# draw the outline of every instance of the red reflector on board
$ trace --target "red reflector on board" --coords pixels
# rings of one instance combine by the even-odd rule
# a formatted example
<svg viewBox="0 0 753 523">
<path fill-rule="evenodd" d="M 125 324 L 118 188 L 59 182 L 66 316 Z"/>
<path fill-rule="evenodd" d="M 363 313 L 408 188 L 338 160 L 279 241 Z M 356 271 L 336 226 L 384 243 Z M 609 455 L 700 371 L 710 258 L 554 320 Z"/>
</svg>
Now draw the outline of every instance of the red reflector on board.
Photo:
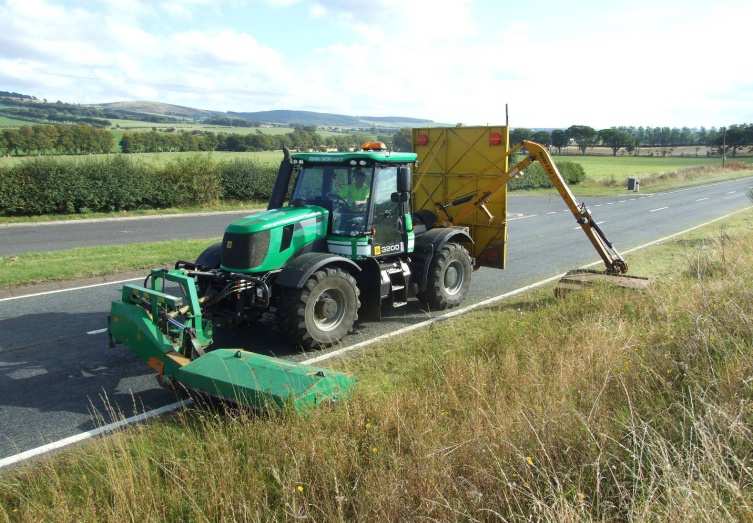
<svg viewBox="0 0 753 523">
<path fill-rule="evenodd" d="M 501 133 L 497 132 L 491 132 L 489 135 L 489 145 L 500 145 L 502 142 L 502 137 Z"/>
<path fill-rule="evenodd" d="M 427 134 L 418 134 L 416 138 L 416 144 L 419 145 L 424 146 L 428 144 L 429 140 L 429 138 Z"/>
</svg>

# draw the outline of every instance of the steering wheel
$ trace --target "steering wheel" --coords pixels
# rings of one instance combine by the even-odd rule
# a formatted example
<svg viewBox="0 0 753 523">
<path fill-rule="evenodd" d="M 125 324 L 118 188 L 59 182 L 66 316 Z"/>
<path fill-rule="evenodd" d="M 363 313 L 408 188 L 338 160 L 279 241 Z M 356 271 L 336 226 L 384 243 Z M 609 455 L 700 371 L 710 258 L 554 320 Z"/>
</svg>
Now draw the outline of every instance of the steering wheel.
<svg viewBox="0 0 753 523">
<path fill-rule="evenodd" d="M 339 195 L 335 193 L 328 193 L 327 196 L 333 204 L 337 203 L 349 208 L 350 206 L 349 202 L 346 199 Z"/>
</svg>

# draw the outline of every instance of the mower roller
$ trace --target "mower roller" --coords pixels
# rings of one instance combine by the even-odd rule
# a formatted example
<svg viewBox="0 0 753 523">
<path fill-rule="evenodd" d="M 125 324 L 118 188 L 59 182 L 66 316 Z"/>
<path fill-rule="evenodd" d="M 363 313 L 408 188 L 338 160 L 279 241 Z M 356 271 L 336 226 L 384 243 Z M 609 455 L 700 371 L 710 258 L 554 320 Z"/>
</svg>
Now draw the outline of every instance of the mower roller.
<svg viewBox="0 0 753 523">
<path fill-rule="evenodd" d="M 578 203 L 543 146 L 528 140 L 510 149 L 507 126 L 413 129 L 413 153 L 390 152 L 379 142 L 368 142 L 358 152 L 285 152 L 266 211 L 239 219 L 228 226 L 221 242 L 207 248 L 194 262 L 178 261 L 173 270 L 154 269 L 142 285 L 124 285 L 121 300 L 113 303 L 108 327 L 112 343 L 123 343 L 155 370 L 162 385 L 191 390 L 256 408 L 292 406 L 296 411 L 343 399 L 351 390 L 356 380 L 345 374 L 237 349 L 213 346 L 214 328 L 237 328 L 253 337 L 262 317 L 272 315 L 291 344 L 305 350 L 336 344 L 352 330 L 356 321 L 380 320 L 384 310 L 400 308 L 416 298 L 426 309 L 437 311 L 461 305 L 468 291 L 473 271 L 482 266 L 503 269 L 507 258 L 507 183 L 538 160 L 604 263 L 605 271 L 576 272 L 562 280 L 557 292 L 592 284 L 596 280 L 623 287 L 646 288 L 647 279 L 626 275 L 627 264 L 595 222 L 586 206 Z M 509 169 L 509 157 L 524 152 L 524 158 Z"/>
</svg>

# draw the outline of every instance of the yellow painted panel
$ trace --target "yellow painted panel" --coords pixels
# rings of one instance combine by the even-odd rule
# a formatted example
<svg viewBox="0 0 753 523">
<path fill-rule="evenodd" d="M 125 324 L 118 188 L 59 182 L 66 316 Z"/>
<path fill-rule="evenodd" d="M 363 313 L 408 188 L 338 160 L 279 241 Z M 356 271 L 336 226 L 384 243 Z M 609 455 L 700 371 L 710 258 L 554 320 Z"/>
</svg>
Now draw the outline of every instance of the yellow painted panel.
<svg viewBox="0 0 753 523">
<path fill-rule="evenodd" d="M 419 163 L 413 176 L 413 210 L 427 209 L 437 215 L 441 221 L 447 218 L 438 206 L 463 196 L 474 195 L 474 201 L 481 197 L 508 169 L 509 130 L 503 126 L 483 127 L 429 128 L 413 129 L 413 144 Z M 478 265 L 504 268 L 506 256 L 507 222 L 506 216 L 507 190 L 505 186 L 492 196 L 486 206 L 494 217 L 491 221 L 483 211 L 477 209 L 458 220 L 452 219 L 452 224 L 468 226 L 475 243 L 473 253 Z M 447 211 L 451 218 L 458 208 L 452 205 Z"/>
</svg>

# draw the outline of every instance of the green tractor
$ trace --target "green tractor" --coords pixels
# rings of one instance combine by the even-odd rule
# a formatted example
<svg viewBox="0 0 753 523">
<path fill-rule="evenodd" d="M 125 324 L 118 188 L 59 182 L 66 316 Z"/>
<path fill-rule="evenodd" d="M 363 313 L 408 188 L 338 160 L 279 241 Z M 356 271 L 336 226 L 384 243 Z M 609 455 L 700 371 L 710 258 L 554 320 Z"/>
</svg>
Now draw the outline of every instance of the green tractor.
<svg viewBox="0 0 753 523">
<path fill-rule="evenodd" d="M 195 262 L 178 261 L 174 270 L 154 269 L 142 286 L 124 285 L 121 300 L 113 303 L 108 330 L 113 343 L 123 343 L 157 372 L 159 381 L 252 406 L 292 404 L 298 410 L 343 397 L 354 383 L 351 376 L 237 349 L 213 346 L 213 327 L 235 325 L 252 337 L 262 316 L 270 312 L 294 345 L 306 349 L 335 344 L 353 329 L 356 320 L 379 320 L 385 308 L 399 308 L 415 297 L 433 312 L 461 304 L 469 289 L 473 269 L 481 266 L 505 268 L 507 248 L 507 183 L 537 160 L 605 264 L 605 272 L 576 270 L 561 280 L 561 292 L 599 282 L 639 290 L 650 284 L 645 278 L 627 276 L 627 263 L 607 238 L 585 205 L 576 201 L 545 147 L 529 140 L 510 148 L 507 126 L 413 129 L 414 153 L 388 152 L 380 142 L 366 143 L 360 151 L 339 153 L 285 152 L 267 210 L 229 224 L 221 242 L 206 249 Z M 510 168 L 508 159 L 523 151 L 525 155 Z M 410 179 L 417 166 L 417 181 Z"/>
<path fill-rule="evenodd" d="M 473 243 L 466 227 L 434 227 L 435 217 L 426 211 L 412 216 L 410 206 L 411 172 L 416 160 L 415 153 L 390 153 L 377 144 L 365 144 L 363 151 L 340 153 L 297 153 L 284 156 L 267 210 L 229 224 L 221 242 L 206 249 L 194 263 L 179 262 L 175 268 L 186 270 L 197 282 L 205 316 L 218 325 L 249 325 L 267 311 L 273 310 L 291 343 L 309 349 L 338 342 L 351 330 L 358 319 L 379 320 L 384 307 L 401 308 L 412 298 L 419 298 L 430 310 L 440 310 L 460 304 L 468 291 L 474 262 L 465 246 Z"/>
<path fill-rule="evenodd" d="M 159 382 L 170 387 L 178 385 L 214 396 L 253 406 L 292 403 L 298 409 L 343 397 L 352 384 L 352 377 L 237 349 L 213 348 L 212 331 L 218 326 L 246 329 L 250 336 L 265 313 L 273 313 L 291 343 L 306 350 L 336 343 L 352 330 L 357 320 L 380 320 L 384 308 L 400 308 L 416 297 L 433 311 L 460 305 L 468 291 L 474 262 L 467 248 L 474 243 L 466 226 L 437 227 L 435 214 L 426 210 L 411 214 L 411 176 L 417 154 L 389 152 L 379 142 L 366 144 L 361 151 L 338 153 L 301 152 L 292 155 L 285 151 L 267 210 L 243 218 L 228 225 L 222 241 L 206 249 L 195 262 L 179 261 L 173 270 L 154 269 L 143 286 L 125 285 L 121 301 L 113 303 L 108 329 L 112 343 L 124 343 L 158 373 Z"/>
</svg>

